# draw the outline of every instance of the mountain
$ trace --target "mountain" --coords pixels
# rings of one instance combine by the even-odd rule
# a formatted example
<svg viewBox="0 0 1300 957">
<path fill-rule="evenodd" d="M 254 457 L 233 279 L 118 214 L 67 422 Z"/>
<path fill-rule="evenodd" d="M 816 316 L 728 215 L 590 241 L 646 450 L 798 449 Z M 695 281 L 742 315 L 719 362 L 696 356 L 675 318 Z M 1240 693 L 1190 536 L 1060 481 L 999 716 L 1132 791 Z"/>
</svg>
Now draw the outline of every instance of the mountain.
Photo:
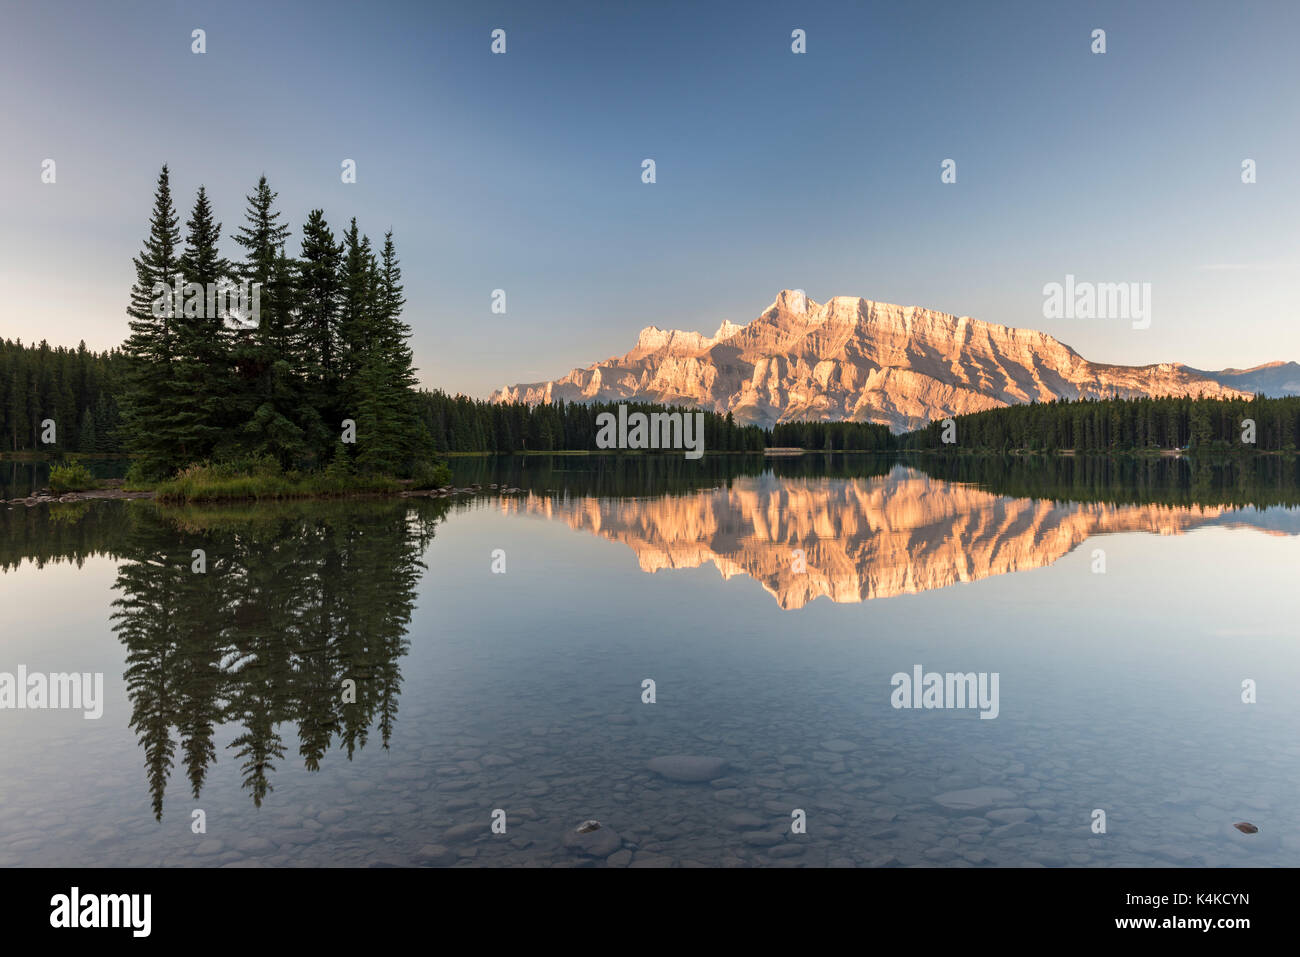
<svg viewBox="0 0 1300 957">
<path fill-rule="evenodd" d="M 900 464 L 885 476 L 861 479 L 738 477 L 716 488 L 652 499 L 536 495 L 502 500 L 502 511 L 545 517 L 631 548 L 643 572 L 715 566 L 725 581 L 738 576 L 755 579 L 783 610 L 797 609 L 820 597 L 851 603 L 921 592 L 1051 565 L 1094 536 L 1122 532 L 1177 535 L 1208 526 L 1252 529 L 1277 537 L 1300 534 L 1300 517 L 1287 511 L 1217 506 L 1181 507 L 1078 502 L 1010 497 L 940 480 Z M 796 549 L 802 553 L 803 568 L 793 562 Z"/>
<path fill-rule="evenodd" d="M 1132 366 L 1092 363 L 1050 335 L 910 306 L 906 307 L 851 297 L 835 297 L 819 305 L 797 290 L 784 290 L 761 316 L 743 326 L 724 321 L 713 336 L 647 326 L 629 353 L 576 370 L 557 380 L 508 386 L 492 394 L 493 402 L 642 401 L 693 406 L 734 415 L 738 422 L 765 425 L 794 420 L 852 420 L 884 423 L 900 433 L 932 420 L 1018 403 L 1080 397 L 1183 395 L 1237 397 L 1249 394 L 1246 377 L 1237 386 L 1228 378 L 1236 372 L 1204 373 L 1176 363 Z"/>
<path fill-rule="evenodd" d="M 1243 370 L 1227 369 L 1217 372 L 1188 369 L 1189 372 L 1204 376 L 1227 387 L 1273 397 L 1300 395 L 1300 364 L 1293 362 L 1282 362 L 1278 361 Z"/>
</svg>

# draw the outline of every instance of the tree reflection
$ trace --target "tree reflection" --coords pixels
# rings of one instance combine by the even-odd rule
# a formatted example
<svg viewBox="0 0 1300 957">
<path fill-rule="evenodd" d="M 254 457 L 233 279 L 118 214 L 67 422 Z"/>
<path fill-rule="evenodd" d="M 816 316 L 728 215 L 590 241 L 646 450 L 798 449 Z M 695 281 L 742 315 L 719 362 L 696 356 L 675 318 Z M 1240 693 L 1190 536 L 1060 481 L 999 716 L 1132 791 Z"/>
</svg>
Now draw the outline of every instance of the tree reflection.
<svg viewBox="0 0 1300 957">
<path fill-rule="evenodd" d="M 164 793 L 179 750 L 193 796 L 199 797 L 209 768 L 217 762 L 216 729 L 225 723 L 239 728 L 228 748 L 239 762 L 242 784 L 258 807 L 273 788 L 272 777 L 287 753 L 286 726 L 297 725 L 298 753 L 308 771 L 318 771 L 335 741 L 351 757 L 366 744 L 372 728 L 378 728 L 382 747 L 387 748 L 393 733 L 416 585 L 424 568 L 420 559 L 446 509 L 444 502 L 319 503 L 242 509 L 157 509 L 145 502 L 133 509 L 118 548 L 120 559 L 113 626 L 127 650 L 125 679 L 132 705 L 131 726 L 143 748 L 154 816 L 161 821 Z M 203 550 L 206 573 L 192 571 L 196 548 Z"/>
</svg>

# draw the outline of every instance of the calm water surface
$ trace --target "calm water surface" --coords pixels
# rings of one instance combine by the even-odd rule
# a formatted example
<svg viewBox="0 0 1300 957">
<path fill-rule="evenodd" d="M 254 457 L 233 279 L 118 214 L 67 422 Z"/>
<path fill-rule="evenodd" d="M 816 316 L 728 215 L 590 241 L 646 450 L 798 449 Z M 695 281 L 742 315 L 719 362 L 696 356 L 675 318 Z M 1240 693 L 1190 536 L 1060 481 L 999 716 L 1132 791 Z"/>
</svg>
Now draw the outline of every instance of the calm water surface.
<svg viewBox="0 0 1300 957">
<path fill-rule="evenodd" d="M 911 461 L 847 456 L 697 462 L 588 456 L 456 461 L 457 483 L 503 483 L 522 492 L 469 497 L 162 510 L 145 501 L 0 508 L 1 672 L 104 672 L 106 702 L 99 721 L 71 711 L 0 710 L 0 865 L 151 865 L 727 866 L 1300 865 L 1300 652 L 1297 647 L 1300 499 L 1293 461 L 1210 468 L 1184 462 Z M 999 674 L 999 716 L 982 721 L 976 709 L 894 709 L 892 675 L 923 670 Z M 678 781 L 647 764 L 664 756 L 692 756 L 705 781 Z M 205 550 L 207 574 L 192 573 L 193 549 Z M 805 812 L 807 833 L 790 833 L 795 809 Z M 592 835 L 573 834 L 585 819 L 603 822 Z M 505 811 L 506 833 L 491 832 L 495 810 Z M 1241 701 L 1246 680 L 1257 685 L 1256 704 Z M 642 703 L 644 681 L 654 681 L 655 703 Z M 1093 833 L 1095 810 L 1105 811 L 1105 833 Z M 207 833 L 191 830 L 201 808 Z"/>
</svg>

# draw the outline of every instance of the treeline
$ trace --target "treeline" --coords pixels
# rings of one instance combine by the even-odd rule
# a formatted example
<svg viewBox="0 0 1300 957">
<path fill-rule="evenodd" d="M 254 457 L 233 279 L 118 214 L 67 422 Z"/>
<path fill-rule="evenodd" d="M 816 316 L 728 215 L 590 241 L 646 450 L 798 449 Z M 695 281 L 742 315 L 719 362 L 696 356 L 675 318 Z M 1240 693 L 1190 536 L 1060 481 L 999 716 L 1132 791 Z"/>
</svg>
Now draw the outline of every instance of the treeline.
<svg viewBox="0 0 1300 957">
<path fill-rule="evenodd" d="M 504 453 L 558 451 L 599 451 L 597 417 L 607 412 L 617 416 L 620 403 L 627 406 L 628 414 L 699 411 L 659 404 L 598 402 L 588 403 L 558 401 L 550 404 L 494 403 L 436 391 L 420 393 L 421 416 L 438 452 L 481 452 Z M 799 447 L 817 451 L 885 451 L 895 447 L 888 426 L 866 423 L 788 423 L 766 430 L 758 426 L 737 425 L 732 414 L 705 413 L 705 451 L 760 452 L 767 447 Z"/>
<path fill-rule="evenodd" d="M 1300 433 L 1300 397 L 1238 399 L 1160 398 L 1060 400 L 1001 408 L 955 417 L 955 443 L 944 443 L 944 424 L 937 420 L 922 429 L 899 437 L 899 448 L 911 449 L 998 451 L 1024 450 L 1049 452 L 1065 450 L 1108 452 L 1174 448 L 1204 451 L 1295 451 Z M 1249 433 L 1247 419 L 1254 422 L 1253 444 L 1243 440 Z"/>
<path fill-rule="evenodd" d="M 942 420 L 900 437 L 881 424 L 857 422 L 789 422 L 766 428 L 736 425 L 732 414 L 705 413 L 705 451 L 761 451 L 766 448 L 800 448 L 817 452 L 885 452 L 923 449 L 985 451 L 1066 451 L 1124 452 L 1175 448 L 1205 451 L 1295 451 L 1300 434 L 1300 397 L 1239 399 L 1156 398 L 1060 400 L 1001 408 L 955 417 L 955 443 L 945 443 Z M 419 393 L 420 416 L 440 452 L 489 452 L 598 451 L 596 418 L 605 412 L 617 414 L 619 403 L 497 404 L 437 391 Z M 626 403 L 629 412 L 673 412 L 682 408 L 646 403 Z M 1243 441 L 1246 419 L 1254 422 L 1254 443 Z"/>
<path fill-rule="evenodd" d="M 83 341 L 75 350 L 64 347 L 51 347 L 44 341 L 35 346 L 0 339 L 0 449 L 12 452 L 26 451 L 104 453 L 120 451 L 115 433 L 120 421 L 117 394 L 123 376 L 124 358 L 116 349 L 101 353 L 88 351 Z M 42 440 L 50 431 L 41 425 L 48 420 L 54 422 L 50 443 Z"/>
<path fill-rule="evenodd" d="M 777 424 L 771 429 L 768 442 L 771 447 L 793 447 L 816 451 L 888 451 L 897 448 L 897 441 L 887 425 L 861 422 L 792 422 Z"/>
<path fill-rule="evenodd" d="M 286 469 L 332 465 L 372 473 L 407 474 L 429 449 L 418 415 L 408 327 L 401 319 L 404 287 L 390 230 L 377 252 L 353 220 L 338 239 L 318 208 L 308 214 L 296 258 L 287 252 L 291 231 L 274 206 L 276 197 L 263 175 L 247 201 L 243 224 L 233 239 L 243 252 L 238 262 L 225 259 L 220 250 L 221 228 L 204 188 L 199 187 L 183 240 L 165 165 L 158 178 L 148 236 L 138 257 L 128 311 L 131 333 L 123 348 L 127 361 L 120 399 L 123 445 L 133 456 L 141 477 L 160 478 L 196 461 L 270 458 Z M 354 422 L 354 440 L 348 435 L 343 420 Z"/>
<path fill-rule="evenodd" d="M 548 404 L 503 403 L 497 404 L 460 395 L 450 396 L 440 390 L 420 392 L 421 418 L 438 452 L 479 452 L 502 453 L 545 451 L 602 451 L 596 443 L 598 433 L 597 416 L 607 412 L 617 416 L 620 403 L 585 403 L 559 401 Z M 758 426 L 738 426 L 730 413 L 725 416 L 705 411 L 705 451 L 760 451 L 768 444 L 766 433 Z M 626 405 L 629 413 L 684 413 L 690 410 L 679 407 L 645 403 L 621 403 Z"/>
</svg>

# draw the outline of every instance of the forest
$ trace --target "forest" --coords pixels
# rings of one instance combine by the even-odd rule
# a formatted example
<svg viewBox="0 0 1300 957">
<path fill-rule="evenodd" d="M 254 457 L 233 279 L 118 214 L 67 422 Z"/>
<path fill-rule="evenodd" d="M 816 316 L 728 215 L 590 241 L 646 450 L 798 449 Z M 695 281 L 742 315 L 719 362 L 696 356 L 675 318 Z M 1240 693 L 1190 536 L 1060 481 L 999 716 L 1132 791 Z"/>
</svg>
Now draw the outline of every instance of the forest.
<svg viewBox="0 0 1300 957">
<path fill-rule="evenodd" d="M 924 428 L 898 438 L 900 448 L 911 449 L 1054 452 L 1064 450 L 1114 452 L 1153 450 L 1295 452 L 1300 431 L 1300 396 L 1276 398 L 1218 399 L 1178 397 L 1066 400 L 1012 406 L 955 417 L 955 443 L 943 443 L 943 422 L 935 421 Z"/>
<path fill-rule="evenodd" d="M 125 358 L 119 350 L 97 353 L 88 351 L 83 341 L 76 350 L 51 346 L 43 341 L 33 346 L 18 341 L 0 340 L 0 450 L 100 453 L 121 452 L 122 446 L 117 431 L 120 424 L 118 397 L 124 374 Z M 41 443 L 42 421 L 50 419 L 55 421 L 54 443 Z"/>
<path fill-rule="evenodd" d="M 420 392 L 421 419 L 431 435 L 438 452 L 598 451 L 596 418 L 604 412 L 617 413 L 618 403 L 606 402 L 580 403 L 559 401 L 551 404 L 493 403 L 435 390 Z M 705 450 L 716 452 L 760 451 L 769 447 L 792 447 L 831 451 L 880 451 L 895 447 L 887 426 L 869 423 L 783 423 L 771 429 L 738 425 L 731 413 L 705 412 Z M 627 402 L 628 412 L 671 412 L 675 407 L 651 403 Z"/>
</svg>

